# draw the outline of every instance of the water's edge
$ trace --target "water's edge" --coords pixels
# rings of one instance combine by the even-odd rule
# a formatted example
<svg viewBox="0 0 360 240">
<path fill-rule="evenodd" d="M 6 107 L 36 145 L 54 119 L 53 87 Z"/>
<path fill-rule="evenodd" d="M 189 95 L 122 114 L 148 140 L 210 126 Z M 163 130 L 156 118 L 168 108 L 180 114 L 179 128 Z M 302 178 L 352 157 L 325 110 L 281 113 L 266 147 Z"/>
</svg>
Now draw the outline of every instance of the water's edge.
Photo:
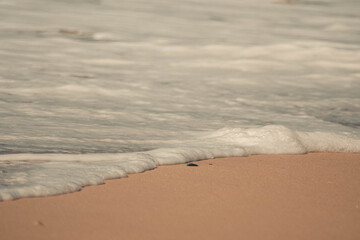
<svg viewBox="0 0 360 240">
<path fill-rule="evenodd" d="M 147 171 L 161 165 L 171 165 L 216 158 L 231 157 L 239 157 L 260 154 L 305 154 L 311 152 L 360 152 L 360 140 L 332 133 L 318 132 L 304 132 L 294 131 L 283 126 L 272 125 L 259 128 L 224 128 L 205 135 L 201 135 L 176 147 L 162 148 L 144 152 L 120 153 L 88 154 L 18 154 L 0 155 L 0 180 L 1 184 L 0 193 L 0 201 L 22 198 L 55 195 L 79 191 L 85 186 L 103 184 L 105 180 L 125 177 L 129 174 Z"/>
</svg>

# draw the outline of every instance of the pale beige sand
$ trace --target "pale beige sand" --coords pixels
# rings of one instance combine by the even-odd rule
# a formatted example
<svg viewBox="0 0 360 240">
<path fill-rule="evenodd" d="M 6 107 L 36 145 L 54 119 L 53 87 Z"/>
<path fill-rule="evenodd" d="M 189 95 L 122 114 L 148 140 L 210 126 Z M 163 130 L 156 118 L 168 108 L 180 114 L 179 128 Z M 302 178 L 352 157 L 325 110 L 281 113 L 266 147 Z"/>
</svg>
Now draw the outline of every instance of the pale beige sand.
<svg viewBox="0 0 360 240">
<path fill-rule="evenodd" d="M 135 174 L 125 179 L 107 181 L 105 185 L 87 187 L 80 192 L 58 196 L 17 200 L 0 203 L 0 239 L 27 239 L 78 239 L 123 239 L 127 240 L 138 239 L 156 240 L 187 239 L 244 239 L 249 240 L 284 239 L 288 240 L 301 239 L 360 239 L 360 154 L 330 154 L 320 153 L 303 155 L 264 155 L 236 158 L 209 160 L 198 162 L 199 167 L 190 167 L 185 165 L 165 166 L 140 174 Z"/>
</svg>

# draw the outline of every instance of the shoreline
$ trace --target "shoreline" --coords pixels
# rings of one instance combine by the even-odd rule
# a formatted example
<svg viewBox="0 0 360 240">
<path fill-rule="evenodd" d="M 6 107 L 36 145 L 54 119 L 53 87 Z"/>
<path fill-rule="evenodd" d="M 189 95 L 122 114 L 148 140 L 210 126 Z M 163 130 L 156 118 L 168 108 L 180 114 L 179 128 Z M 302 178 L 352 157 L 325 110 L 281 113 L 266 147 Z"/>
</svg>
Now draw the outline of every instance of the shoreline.
<svg viewBox="0 0 360 240">
<path fill-rule="evenodd" d="M 140 239 L 304 239 L 356 239 L 360 234 L 360 153 L 309 153 L 302 155 L 256 155 L 244 157 L 221 158 L 198 161 L 196 167 L 191 167 L 184 164 L 163 166 L 138 174 L 130 174 L 128 178 L 106 180 L 106 184 L 85 187 L 81 191 L 62 195 L 43 197 L 29 198 L 0 202 L 0 231 L 3 239 Z"/>
</svg>

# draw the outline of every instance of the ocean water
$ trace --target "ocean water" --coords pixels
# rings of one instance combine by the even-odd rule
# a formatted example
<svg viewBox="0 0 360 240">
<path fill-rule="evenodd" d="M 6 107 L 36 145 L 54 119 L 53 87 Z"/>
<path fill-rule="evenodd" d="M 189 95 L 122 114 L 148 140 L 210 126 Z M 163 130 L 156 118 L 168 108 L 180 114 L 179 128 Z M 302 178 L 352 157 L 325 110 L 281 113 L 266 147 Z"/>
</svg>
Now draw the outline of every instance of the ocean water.
<svg viewBox="0 0 360 240">
<path fill-rule="evenodd" d="M 182 163 L 217 157 L 286 153 L 301 154 L 311 152 L 360 152 L 360 1 L 352 0 L 157 0 L 0 0 L 0 200 L 68 193 L 79 190 L 84 186 L 103 183 L 105 179 L 118 178 L 155 168 L 160 165 Z"/>
</svg>

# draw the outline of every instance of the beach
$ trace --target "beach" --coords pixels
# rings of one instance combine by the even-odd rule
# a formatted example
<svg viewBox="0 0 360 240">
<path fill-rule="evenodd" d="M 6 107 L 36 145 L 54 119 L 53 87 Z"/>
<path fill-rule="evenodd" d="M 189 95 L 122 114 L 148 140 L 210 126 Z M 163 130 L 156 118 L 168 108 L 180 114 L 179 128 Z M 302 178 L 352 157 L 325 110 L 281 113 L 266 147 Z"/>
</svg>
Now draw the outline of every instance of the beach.
<svg viewBox="0 0 360 240">
<path fill-rule="evenodd" d="M 169 166 L 161 166 L 153 170 L 138 174 L 132 174 L 127 178 L 106 181 L 106 184 L 86 187 L 80 191 L 68 194 L 0 202 L 0 231 L 2 240 L 13 239 L 158 239 L 326 239 L 357 239 L 360 234 L 360 153 L 310 153 L 303 155 L 258 155 L 246 157 L 213 159 L 195 162 L 198 166 L 188 166 L 184 164 Z"/>
<path fill-rule="evenodd" d="M 224 0 L 176 0 L 145 0 L 2 0 L 0 6 L 0 240 L 34 239 L 102 239 L 149 240 L 236 239 L 255 240 L 360 239 L 360 66 L 360 14 L 360 1 L 346 0 Z"/>
</svg>

